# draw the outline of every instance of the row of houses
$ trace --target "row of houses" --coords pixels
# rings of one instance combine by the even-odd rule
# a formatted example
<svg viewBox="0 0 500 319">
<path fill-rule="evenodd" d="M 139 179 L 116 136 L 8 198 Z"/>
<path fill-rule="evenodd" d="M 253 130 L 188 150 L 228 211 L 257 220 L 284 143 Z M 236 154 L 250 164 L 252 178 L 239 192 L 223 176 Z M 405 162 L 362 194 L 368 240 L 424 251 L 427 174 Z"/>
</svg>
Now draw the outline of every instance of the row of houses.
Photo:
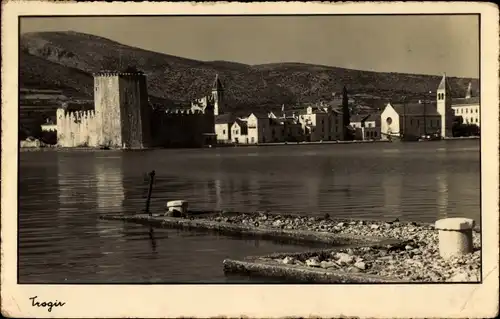
<svg viewBox="0 0 500 319">
<path fill-rule="evenodd" d="M 313 142 L 342 140 L 348 128 L 353 134 L 353 138 L 359 140 L 371 140 L 386 139 L 404 134 L 418 136 L 436 134 L 446 137 L 451 135 L 451 123 L 459 118 L 466 124 L 480 125 L 479 98 L 473 95 L 470 83 L 465 98 L 452 98 L 452 94 L 445 74 L 436 91 L 434 101 L 424 100 L 402 103 L 387 103 L 383 110 L 376 111 L 357 107 L 362 113 L 349 116 L 349 124 L 345 126 L 342 109 L 343 99 L 347 99 L 347 104 L 351 106 L 356 102 L 345 95 L 328 102 L 285 111 L 284 106 L 280 112 L 269 112 L 265 113 L 255 112 L 243 117 L 224 112 L 225 107 L 224 88 L 217 74 L 211 94 L 192 103 L 189 113 L 194 115 L 172 116 L 168 126 L 180 136 L 184 136 L 199 127 L 200 123 L 195 121 L 188 123 L 186 119 L 195 117 L 194 113 L 209 113 L 212 117 L 203 125 L 208 133 L 215 135 L 218 143 L 245 144 L 255 144 L 285 142 Z M 42 131 L 58 131 L 56 123 L 48 121 L 42 125 Z M 162 134 L 171 138 L 173 133 L 169 131 Z M 177 128 L 180 124 L 184 125 L 182 129 Z"/>
<path fill-rule="evenodd" d="M 382 140 L 405 135 L 418 137 L 435 134 L 444 138 L 452 136 L 452 125 L 458 119 L 465 124 L 472 124 L 480 127 L 480 113 L 479 98 L 473 95 L 470 83 L 465 97 L 452 99 L 452 92 L 445 74 L 442 79 L 435 93 L 435 100 L 420 100 L 415 102 L 393 103 L 388 102 L 382 110 L 351 115 L 348 127 L 353 131 L 355 140 Z M 253 113 L 245 117 L 236 117 L 230 114 L 222 114 L 217 116 L 215 120 L 215 132 L 219 143 L 254 144 L 280 142 L 313 142 L 342 140 L 344 127 L 342 112 L 339 106 L 309 106 L 303 109 L 286 111 L 282 110 L 282 115 L 271 112 L 265 114 Z"/>
<path fill-rule="evenodd" d="M 231 114 L 223 114 L 216 117 L 215 124 L 215 131 L 219 143 L 253 144 L 284 142 L 319 141 L 323 141 L 342 140 L 343 132 L 342 112 L 337 109 L 329 107 L 316 107 L 310 106 L 302 110 L 285 111 L 278 115 L 273 112 L 265 113 L 252 113 L 245 117 L 236 117 Z"/>
</svg>

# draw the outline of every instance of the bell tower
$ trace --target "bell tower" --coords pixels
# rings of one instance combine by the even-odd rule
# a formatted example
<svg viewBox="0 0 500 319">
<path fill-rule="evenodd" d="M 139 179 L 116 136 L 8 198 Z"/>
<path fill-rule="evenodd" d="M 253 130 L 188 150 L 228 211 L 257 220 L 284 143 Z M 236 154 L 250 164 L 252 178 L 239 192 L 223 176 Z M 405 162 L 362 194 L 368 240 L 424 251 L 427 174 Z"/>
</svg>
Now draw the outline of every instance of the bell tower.
<svg viewBox="0 0 500 319">
<path fill-rule="evenodd" d="M 454 114 L 451 105 L 452 105 L 451 96 L 452 92 L 446 77 L 444 73 L 442 79 L 437 89 L 436 103 L 437 112 L 441 117 L 440 135 L 443 138 L 452 136 L 452 130 L 453 118 Z"/>
<path fill-rule="evenodd" d="M 212 87 L 212 96 L 214 104 L 214 115 L 218 115 L 222 113 L 223 112 L 224 94 L 224 89 L 217 73 Z"/>
</svg>

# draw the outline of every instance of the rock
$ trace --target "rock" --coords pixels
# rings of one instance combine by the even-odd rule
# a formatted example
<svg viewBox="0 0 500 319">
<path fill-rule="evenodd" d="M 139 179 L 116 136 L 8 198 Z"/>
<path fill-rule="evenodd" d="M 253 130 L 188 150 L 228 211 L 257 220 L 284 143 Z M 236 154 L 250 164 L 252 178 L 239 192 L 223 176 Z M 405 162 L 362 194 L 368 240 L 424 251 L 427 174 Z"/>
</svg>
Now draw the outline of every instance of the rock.
<svg viewBox="0 0 500 319">
<path fill-rule="evenodd" d="M 321 268 L 327 269 L 330 268 L 335 268 L 339 267 L 335 262 L 329 261 L 322 261 L 320 264 Z"/>
<path fill-rule="evenodd" d="M 349 264 L 353 262 L 354 261 L 354 257 L 348 254 L 344 253 L 337 253 L 335 257 L 336 257 L 338 262 L 341 264 Z"/>
<path fill-rule="evenodd" d="M 312 257 L 314 258 L 307 259 L 305 263 L 306 263 L 307 266 L 312 267 L 320 267 L 321 265 L 321 264 L 318 259 L 317 257 Z"/>
<path fill-rule="evenodd" d="M 287 257 L 284 258 L 282 262 L 285 264 L 295 264 L 296 261 L 295 258 L 287 256 Z"/>
<path fill-rule="evenodd" d="M 423 253 L 419 250 L 421 249 L 416 248 L 410 251 L 412 252 L 412 253 L 416 255 L 419 255 Z"/>
<path fill-rule="evenodd" d="M 260 217 L 259 216 L 259 220 L 260 220 L 264 221 L 268 219 L 269 218 L 265 215 L 264 215 Z"/>
<path fill-rule="evenodd" d="M 274 221 L 272 224 L 272 226 L 276 227 L 280 227 L 283 223 L 282 221 L 278 219 L 279 220 Z"/>
<path fill-rule="evenodd" d="M 358 224 L 361 225 L 365 225 L 365 222 L 363 221 L 359 221 Z"/>
<path fill-rule="evenodd" d="M 370 228 L 374 230 L 376 230 L 380 228 L 380 226 L 375 224 L 371 224 L 373 225 L 370 225 Z"/>
<path fill-rule="evenodd" d="M 355 225 L 358 223 L 356 221 L 353 221 L 349 222 L 349 225 Z"/>
<path fill-rule="evenodd" d="M 352 267 L 348 268 L 348 270 L 349 272 L 358 273 L 362 271 L 362 270 L 356 267 Z"/>
<path fill-rule="evenodd" d="M 389 255 L 387 256 L 383 256 L 378 258 L 378 260 L 387 261 L 391 261 L 395 258 L 393 256 Z"/>
<path fill-rule="evenodd" d="M 366 269 L 366 264 L 364 263 L 365 262 L 359 261 L 355 263 L 354 266 L 355 267 L 359 269 L 364 270 Z"/>
<path fill-rule="evenodd" d="M 405 248 L 405 250 L 413 250 L 414 248 L 414 247 L 410 245 L 406 245 Z"/>
<path fill-rule="evenodd" d="M 336 226 L 341 228 L 345 226 L 345 223 L 343 222 L 339 222 Z"/>
</svg>

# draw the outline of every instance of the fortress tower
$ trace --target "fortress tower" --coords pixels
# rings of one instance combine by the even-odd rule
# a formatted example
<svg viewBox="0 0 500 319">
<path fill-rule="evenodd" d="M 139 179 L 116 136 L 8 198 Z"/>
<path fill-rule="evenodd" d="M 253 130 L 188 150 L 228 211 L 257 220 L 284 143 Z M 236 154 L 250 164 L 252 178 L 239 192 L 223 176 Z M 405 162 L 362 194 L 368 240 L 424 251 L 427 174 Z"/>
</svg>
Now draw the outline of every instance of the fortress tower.
<svg viewBox="0 0 500 319">
<path fill-rule="evenodd" d="M 151 130 L 150 126 L 151 110 L 148 101 L 148 95 L 146 81 L 146 76 L 141 72 L 100 72 L 94 74 L 94 93 L 95 113 L 98 139 L 97 144 L 102 147 L 133 149 L 139 149 L 146 148 L 151 146 Z"/>
<path fill-rule="evenodd" d="M 218 75 L 217 73 L 212 88 L 212 97 L 214 105 L 214 115 L 216 116 L 223 113 L 224 104 L 224 89 Z"/>
<path fill-rule="evenodd" d="M 440 83 L 437 89 L 437 111 L 441 117 L 441 125 L 440 132 L 442 138 L 452 136 L 452 131 L 453 119 L 454 113 L 452 109 L 452 92 L 446 77 L 446 74 L 444 74 Z"/>
</svg>

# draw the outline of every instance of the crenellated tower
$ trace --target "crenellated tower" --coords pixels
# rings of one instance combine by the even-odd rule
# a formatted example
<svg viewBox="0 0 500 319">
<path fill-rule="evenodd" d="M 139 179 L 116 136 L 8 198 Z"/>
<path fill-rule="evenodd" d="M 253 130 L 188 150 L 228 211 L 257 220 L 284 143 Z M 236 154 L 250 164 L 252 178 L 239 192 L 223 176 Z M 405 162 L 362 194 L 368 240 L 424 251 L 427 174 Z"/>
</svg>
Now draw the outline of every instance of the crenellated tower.
<svg viewBox="0 0 500 319">
<path fill-rule="evenodd" d="M 219 78 L 218 74 L 216 74 L 216 77 L 212 86 L 212 97 L 214 105 L 214 115 L 218 115 L 223 113 L 224 105 L 224 88 Z"/>
<path fill-rule="evenodd" d="M 454 114 L 452 108 L 452 92 L 448 81 L 444 73 L 442 79 L 437 89 L 436 101 L 437 103 L 437 111 L 441 117 L 441 122 L 440 133 L 442 138 L 448 137 L 452 137 L 452 130 L 453 120 Z"/>
<path fill-rule="evenodd" d="M 114 148 L 135 149 L 141 149 L 151 146 L 151 128 L 150 124 L 151 116 L 151 109 L 148 102 L 148 95 L 146 81 L 146 76 L 141 72 L 100 72 L 94 74 L 94 91 L 95 114 L 99 140 L 98 142 L 99 146 Z"/>
</svg>

